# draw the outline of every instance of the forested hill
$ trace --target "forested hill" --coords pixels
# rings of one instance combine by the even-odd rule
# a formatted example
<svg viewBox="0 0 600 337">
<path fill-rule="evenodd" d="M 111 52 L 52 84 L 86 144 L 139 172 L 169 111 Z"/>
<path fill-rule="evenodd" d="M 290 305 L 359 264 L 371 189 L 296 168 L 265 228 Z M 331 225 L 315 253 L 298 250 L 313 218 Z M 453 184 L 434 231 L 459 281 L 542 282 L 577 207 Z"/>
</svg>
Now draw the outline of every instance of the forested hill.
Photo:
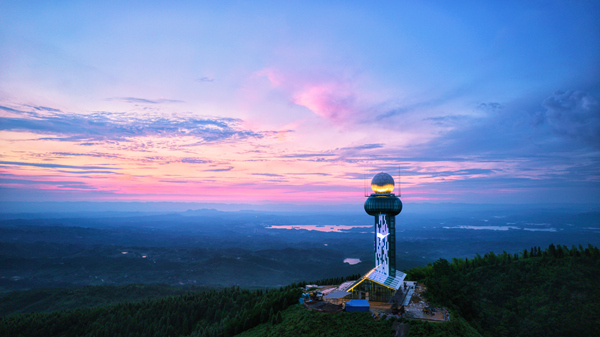
<svg viewBox="0 0 600 337">
<path fill-rule="evenodd" d="M 58 311 L 53 312 L 10 315 L 0 320 L 0 336 L 181 336 L 231 336 L 263 322 L 277 322 L 277 314 L 281 317 L 280 311 L 297 302 L 301 292 L 295 284 L 287 287 L 265 291 L 261 290 L 252 291 L 235 287 L 218 290 L 211 290 L 136 302 L 126 302 L 114 305 Z"/>
<path fill-rule="evenodd" d="M 548 249 L 533 248 L 520 254 L 500 254 L 489 253 L 482 257 L 478 255 L 473 259 L 455 259 L 451 262 L 441 259 L 423 268 L 415 268 L 410 270 L 408 277 L 423 280 L 428 288 L 426 296 L 434 302 L 449 308 L 455 313 L 463 317 L 474 327 L 485 336 L 600 336 L 600 250 L 596 247 L 577 247 L 555 246 L 551 244 Z"/>
<path fill-rule="evenodd" d="M 439 260 L 427 266 L 408 270 L 409 278 L 421 280 L 428 286 L 427 296 L 434 303 L 448 307 L 452 313 L 450 322 L 438 323 L 410 321 L 410 336 L 600 336 L 600 250 L 595 247 L 568 247 L 551 245 L 548 249 L 533 248 L 520 254 L 488 254 L 470 259 Z M 10 315 L 0 320 L 0 336 L 231 336 L 244 332 L 244 336 L 391 336 L 391 320 L 374 321 L 368 313 L 348 313 L 330 314 L 310 312 L 295 304 L 300 294 L 299 286 L 305 283 L 266 291 L 241 289 L 237 287 L 191 291 L 185 294 L 130 302 L 49 312 Z M 106 287 L 91 287 L 86 290 L 90 297 L 107 291 Z M 36 300 L 23 298 L 30 305 Z M 46 308 L 60 307 L 46 304 Z M 139 298 L 139 294 L 128 298 Z"/>
</svg>

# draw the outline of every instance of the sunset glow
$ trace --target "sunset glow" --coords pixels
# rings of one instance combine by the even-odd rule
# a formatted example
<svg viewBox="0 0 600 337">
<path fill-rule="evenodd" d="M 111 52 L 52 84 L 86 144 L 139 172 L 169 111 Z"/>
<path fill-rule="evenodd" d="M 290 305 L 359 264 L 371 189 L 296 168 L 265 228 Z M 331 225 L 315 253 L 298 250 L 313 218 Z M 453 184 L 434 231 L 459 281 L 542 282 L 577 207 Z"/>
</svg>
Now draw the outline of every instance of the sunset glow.
<svg viewBox="0 0 600 337">
<path fill-rule="evenodd" d="M 16 2 L 4 5 L 0 17 L 0 181 L 2 201 L 178 201 L 268 203 L 353 203 L 362 201 L 365 182 L 378 172 L 401 173 L 403 203 L 429 201 L 488 203 L 600 202 L 600 80 L 597 4 L 559 2 L 542 6 L 500 3 L 486 7 L 399 3 L 371 7 L 368 3 L 312 5 L 300 8 L 286 4 L 190 3 L 173 8 L 166 2 L 150 2 L 140 9 L 136 3 L 61 4 L 43 1 L 38 7 Z"/>
</svg>

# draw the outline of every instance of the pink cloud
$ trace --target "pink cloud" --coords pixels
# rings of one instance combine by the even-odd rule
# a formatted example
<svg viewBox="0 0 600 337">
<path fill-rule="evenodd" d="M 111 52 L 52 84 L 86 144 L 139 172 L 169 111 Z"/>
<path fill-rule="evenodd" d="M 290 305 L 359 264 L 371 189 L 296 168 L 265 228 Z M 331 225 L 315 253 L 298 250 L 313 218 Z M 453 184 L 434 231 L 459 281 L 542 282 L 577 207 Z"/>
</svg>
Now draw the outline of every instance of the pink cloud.
<svg viewBox="0 0 600 337">
<path fill-rule="evenodd" d="M 305 107 L 324 118 L 339 122 L 348 118 L 357 113 L 356 106 L 356 95 L 350 90 L 336 83 L 327 83 L 323 84 L 308 85 L 300 91 L 294 94 L 292 101 L 297 104 Z"/>
<path fill-rule="evenodd" d="M 272 69 L 265 69 L 257 75 L 267 77 L 271 84 L 285 93 L 293 103 L 304 107 L 323 118 L 338 122 L 343 122 L 351 119 L 362 111 L 360 101 L 365 95 L 358 92 L 353 81 L 341 77 L 329 76 L 321 74 L 317 75 L 309 74 L 288 74 Z"/>
</svg>

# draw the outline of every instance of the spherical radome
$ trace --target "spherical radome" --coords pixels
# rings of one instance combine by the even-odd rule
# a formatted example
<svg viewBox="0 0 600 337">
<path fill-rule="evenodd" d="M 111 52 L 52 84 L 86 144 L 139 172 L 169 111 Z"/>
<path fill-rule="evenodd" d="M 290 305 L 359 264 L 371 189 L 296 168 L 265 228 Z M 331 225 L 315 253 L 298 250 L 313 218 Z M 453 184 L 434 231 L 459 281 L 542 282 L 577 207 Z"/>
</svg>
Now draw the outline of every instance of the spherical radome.
<svg viewBox="0 0 600 337">
<path fill-rule="evenodd" d="M 381 194 L 388 194 L 394 191 L 394 182 L 393 177 L 386 173 L 382 172 L 377 174 L 373 178 L 371 182 L 371 187 L 374 193 Z"/>
</svg>

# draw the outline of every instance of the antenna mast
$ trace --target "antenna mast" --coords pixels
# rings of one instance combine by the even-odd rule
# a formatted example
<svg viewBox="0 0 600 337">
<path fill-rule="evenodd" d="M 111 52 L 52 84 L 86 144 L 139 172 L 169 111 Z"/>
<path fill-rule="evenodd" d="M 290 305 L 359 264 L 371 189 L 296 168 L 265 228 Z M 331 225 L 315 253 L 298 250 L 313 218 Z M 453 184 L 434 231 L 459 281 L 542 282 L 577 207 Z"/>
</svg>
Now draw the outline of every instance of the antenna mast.
<svg viewBox="0 0 600 337">
<path fill-rule="evenodd" d="M 363 187 L 364 197 L 367 197 L 368 195 L 367 196 L 366 179 L 366 169 L 367 168 L 363 167 Z"/>
<path fill-rule="evenodd" d="M 401 197 L 401 174 L 400 167 L 398 167 L 398 174 L 399 172 L 398 179 L 398 197 Z"/>
</svg>

